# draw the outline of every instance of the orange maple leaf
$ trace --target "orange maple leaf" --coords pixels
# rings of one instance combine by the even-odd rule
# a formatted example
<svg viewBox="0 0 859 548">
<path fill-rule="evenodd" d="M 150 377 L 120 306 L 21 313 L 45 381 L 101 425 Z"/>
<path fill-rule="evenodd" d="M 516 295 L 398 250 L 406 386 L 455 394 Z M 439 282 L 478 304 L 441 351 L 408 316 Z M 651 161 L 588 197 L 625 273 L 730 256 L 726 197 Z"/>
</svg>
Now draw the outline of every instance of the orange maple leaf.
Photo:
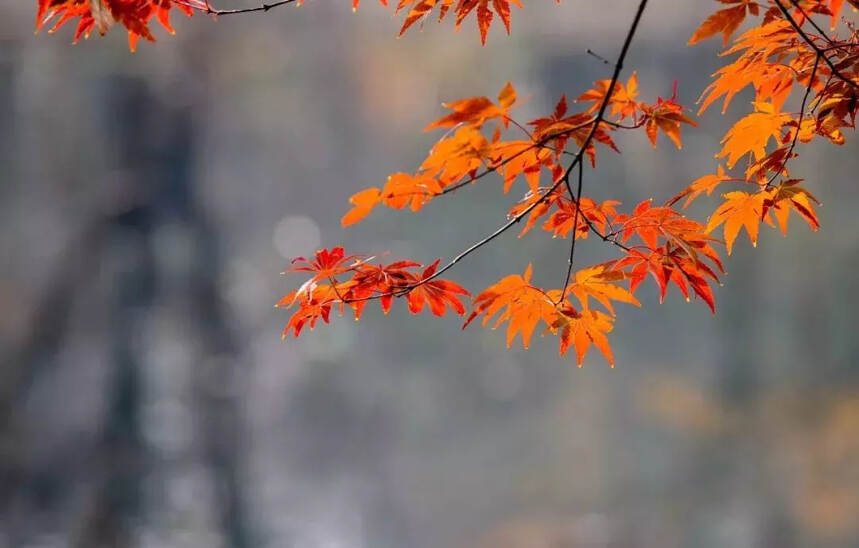
<svg viewBox="0 0 859 548">
<path fill-rule="evenodd" d="M 725 201 L 709 218 L 707 226 L 707 232 L 711 232 L 716 228 L 724 224 L 723 234 L 726 245 L 727 253 L 731 255 L 733 244 L 741 229 L 745 228 L 752 245 L 756 247 L 759 231 L 759 225 L 764 217 L 763 204 L 767 197 L 767 193 L 763 191 L 752 193 L 740 191 L 733 191 L 724 195 Z"/>
<path fill-rule="evenodd" d="M 529 264 L 524 274 L 506 276 L 474 298 L 474 308 L 462 327 L 467 327 L 477 316 L 484 315 L 482 323 L 485 327 L 494 316 L 498 314 L 493 330 L 507 321 L 507 346 L 511 346 L 517 334 L 521 334 L 524 349 L 528 348 L 533 332 L 540 323 L 545 324 L 545 333 L 559 334 L 559 350 L 561 355 L 565 354 L 571 345 L 575 347 L 578 367 L 582 365 L 584 356 L 592 343 L 603 353 L 610 365 L 614 366 L 614 359 L 606 335 L 613 327 L 612 317 L 602 312 L 589 309 L 587 303 L 589 298 L 594 298 L 611 310 L 611 299 L 638 305 L 637 300 L 626 290 L 612 284 L 615 280 L 625 276 L 622 272 L 608 273 L 606 264 L 583 270 L 569 289 L 582 303 L 583 309 L 580 313 L 567 299 L 561 299 L 561 289 L 545 291 L 531 284 L 532 268 Z"/>
<path fill-rule="evenodd" d="M 346 255 L 343 247 L 338 246 L 331 249 L 323 249 L 317 250 L 314 257 L 310 259 L 303 257 L 296 257 L 291 260 L 292 267 L 282 273 L 307 272 L 314 274 L 297 291 L 297 295 L 307 294 L 309 297 L 319 281 L 326 280 L 332 280 L 336 277 L 347 272 L 353 271 L 362 263 L 362 258 L 356 255 Z"/>
<path fill-rule="evenodd" d="M 320 318 L 326 324 L 330 322 L 330 314 L 336 298 L 335 289 L 329 285 L 313 285 L 307 288 L 303 287 L 291 292 L 281 299 L 275 306 L 288 308 L 298 304 L 298 307 L 287 322 L 282 334 L 282 338 L 286 338 L 290 332 L 297 338 L 306 325 L 313 331 Z"/>
<path fill-rule="evenodd" d="M 369 215 L 373 208 L 380 202 L 381 192 L 379 188 L 373 187 L 359 192 L 350 197 L 349 202 L 354 206 L 341 219 L 341 225 L 345 227 L 352 225 L 359 222 Z"/>
<path fill-rule="evenodd" d="M 558 313 L 552 325 L 551 331 L 560 331 L 560 354 L 564 356 L 571 345 L 575 348 L 578 367 L 582 367 L 584 358 L 592 343 L 600 350 L 612 368 L 614 367 L 614 357 L 606 334 L 613 330 L 613 319 L 604 313 L 592 310 L 576 311 L 571 305 L 565 305 Z"/>
<path fill-rule="evenodd" d="M 557 209 L 541 227 L 555 236 L 566 237 L 569 233 L 574 231 L 573 223 L 577 221 L 574 234 L 576 238 L 587 238 L 592 225 L 603 233 L 610 224 L 610 217 L 617 215 L 616 206 L 620 205 L 619 201 L 607 200 L 598 204 L 592 198 L 583 197 L 578 200 L 579 208 L 573 200 L 561 199 L 556 202 Z M 579 209 L 578 216 L 575 212 Z"/>
<path fill-rule="evenodd" d="M 725 4 L 736 4 L 738 5 L 717 11 L 706 19 L 693 34 L 689 40 L 687 45 L 693 45 L 701 41 L 720 33 L 723 35 L 723 39 L 724 45 L 727 45 L 731 36 L 742 23 L 745 18 L 748 10 L 754 15 L 758 15 L 759 11 L 759 4 L 750 0 L 719 0 Z"/>
<path fill-rule="evenodd" d="M 78 19 L 78 25 L 74 37 L 76 43 L 81 37 L 88 38 L 95 29 L 103 36 L 115 21 L 127 28 L 130 48 L 133 52 L 140 37 L 150 41 L 156 41 L 148 26 L 151 18 L 156 17 L 164 28 L 170 33 L 174 32 L 169 20 L 169 11 L 174 7 L 190 16 L 194 9 L 206 10 L 207 6 L 204 0 L 184 0 L 180 2 L 173 0 L 38 0 L 36 22 L 36 31 L 56 19 L 49 32 L 53 32 L 72 19 Z"/>
<path fill-rule="evenodd" d="M 633 72 L 625 86 L 620 81 L 616 82 L 609 104 L 611 116 L 617 116 L 620 121 L 630 117 L 634 117 L 638 107 L 636 99 L 638 95 L 638 84 L 637 73 Z M 590 102 L 594 103 L 586 110 L 586 114 L 592 114 L 598 111 L 607 93 L 611 80 L 605 79 L 594 82 L 594 87 L 579 96 L 575 102 Z"/>
<path fill-rule="evenodd" d="M 431 177 L 437 178 L 442 187 L 452 184 L 469 175 L 473 176 L 480 167 L 485 167 L 495 149 L 476 127 L 467 124 L 458 128 L 453 134 L 442 139 L 433 146 L 420 168 L 422 174 Z"/>
<path fill-rule="evenodd" d="M 776 186 L 765 188 L 755 193 L 748 193 L 740 191 L 731 192 L 724 195 L 725 201 L 710 218 L 707 227 L 708 233 L 724 223 L 724 238 L 729 255 L 741 228 L 745 228 L 751 242 L 756 247 L 761 221 L 773 226 L 769 213 L 773 213 L 783 234 L 787 234 L 787 223 L 790 210 L 794 210 L 815 231 L 821 226 L 813 205 L 819 203 L 812 194 L 800 186 L 801 180 L 794 179 L 783 182 Z"/>
<path fill-rule="evenodd" d="M 613 317 L 615 313 L 611 301 L 623 302 L 637 306 L 642 306 L 630 291 L 617 284 L 629 278 L 624 272 L 612 269 L 614 261 L 579 270 L 568 287 L 568 293 L 575 295 L 584 310 L 589 310 L 589 299 L 592 298 L 604 306 Z"/>
<path fill-rule="evenodd" d="M 668 206 L 652 207 L 652 200 L 645 200 L 638 204 L 631 214 L 625 214 L 617 215 L 613 221 L 615 228 L 614 233 L 619 235 L 623 242 L 628 242 L 633 235 L 638 236 L 649 249 L 656 249 L 660 244 L 660 238 L 677 245 L 686 246 L 692 243 L 707 244 L 712 238 L 707 238 L 703 225 L 682 215 Z"/>
<path fill-rule="evenodd" d="M 786 235 L 789 212 L 793 210 L 815 231 L 819 229 L 820 223 L 814 208 L 814 204 L 821 204 L 810 192 L 800 186 L 802 180 L 798 179 L 783 181 L 776 187 L 770 190 L 769 195 L 763 202 L 762 215 L 767 215 L 769 211 L 772 211 L 780 227 L 782 234 Z"/>
<path fill-rule="evenodd" d="M 461 124 L 467 124 L 480 128 L 486 121 L 497 118 L 502 118 L 506 126 L 506 116 L 508 112 L 515 104 L 517 97 L 514 87 L 509 81 L 498 94 L 497 104 L 485 96 L 474 97 L 446 103 L 442 106 L 455 111 L 450 114 L 439 119 L 427 126 L 423 131 L 430 131 L 434 129 L 445 127 L 451 127 Z"/>
<path fill-rule="evenodd" d="M 686 200 L 682 206 L 685 210 L 699 195 L 706 193 L 709 197 L 719 184 L 733 180 L 725 171 L 721 163 L 717 168 L 717 173 L 705 175 L 694 181 L 685 189 L 668 200 L 666 205 L 672 205 L 686 196 Z"/>
<path fill-rule="evenodd" d="M 500 18 L 509 35 L 511 28 L 510 23 L 511 3 L 522 9 L 521 0 L 460 0 L 454 9 L 456 16 L 456 29 L 458 30 L 463 20 L 472 12 L 476 12 L 478 26 L 482 45 L 486 43 L 488 31 L 495 15 Z M 429 15 L 435 7 L 439 7 L 439 21 L 442 21 L 453 6 L 455 0 L 400 0 L 397 9 L 397 13 L 410 5 L 412 6 L 408 13 L 400 30 L 400 35 L 417 22 Z"/>
<path fill-rule="evenodd" d="M 544 291 L 531 284 L 532 267 L 530 263 L 523 275 L 508 275 L 482 292 L 474 299 L 473 310 L 464 323 L 463 330 L 478 316 L 483 315 L 482 325 L 486 326 L 492 317 L 499 314 L 493 328 L 497 328 L 505 322 L 508 322 L 506 342 L 510 348 L 517 334 L 521 334 L 523 347 L 527 349 L 530 344 L 531 337 L 538 324 L 542 321 L 549 325 L 553 324 L 556 314 L 555 304 Z"/>
<path fill-rule="evenodd" d="M 431 312 L 437 316 L 444 316 L 448 306 L 459 315 L 463 315 L 466 310 L 459 296 L 470 296 L 469 292 L 458 284 L 447 280 L 434 279 L 429 281 L 423 281 L 433 276 L 437 270 L 440 260 L 436 260 L 433 264 L 427 267 L 415 282 L 422 284 L 410 290 L 407 296 L 409 311 L 413 314 L 419 314 L 423 309 L 425 303 L 429 305 Z"/>
<path fill-rule="evenodd" d="M 659 289 L 660 302 L 664 301 L 669 284 L 674 283 L 688 301 L 690 300 L 689 286 L 691 286 L 695 296 L 700 297 L 715 314 L 715 303 L 713 293 L 708 280 L 718 282 L 718 275 L 698 257 L 698 252 L 690 253 L 689 248 L 669 243 L 654 249 L 643 250 L 635 248 L 630 249 L 626 256 L 614 263 L 614 268 L 625 272 L 630 280 L 630 290 L 635 291 L 649 273 L 656 282 Z M 721 264 L 716 256 L 705 253 L 701 253 L 715 264 L 721 271 Z"/>
<path fill-rule="evenodd" d="M 532 192 L 537 192 L 541 171 L 545 168 L 551 171 L 555 164 L 552 160 L 553 154 L 551 150 L 541 147 L 537 147 L 532 141 L 509 141 L 496 143 L 493 147 L 492 157 L 494 165 L 501 166 L 504 183 L 503 189 L 504 193 L 508 193 L 513 183 L 520 175 L 524 176 Z"/>
<path fill-rule="evenodd" d="M 642 113 L 646 133 L 653 147 L 656 148 L 658 130 L 662 130 L 671 140 L 678 149 L 682 149 L 681 130 L 681 122 L 697 128 L 697 123 L 683 113 L 683 107 L 676 102 L 677 94 L 677 81 L 675 81 L 673 95 L 668 100 L 658 97 L 656 106 L 643 104 L 639 106 Z"/>
<path fill-rule="evenodd" d="M 774 138 L 778 141 L 782 128 L 793 119 L 791 115 L 777 111 L 771 103 L 754 103 L 756 111 L 739 120 L 726 134 L 722 140 L 723 147 L 717 158 L 727 157 L 727 165 L 730 169 L 744 156 L 750 153 L 756 161 L 766 156 L 766 147 L 770 139 Z"/>
<path fill-rule="evenodd" d="M 417 211 L 443 191 L 443 187 L 439 181 L 434 178 L 422 174 L 414 175 L 406 173 L 394 173 L 388 177 L 385 186 L 381 189 L 375 187 L 362 190 L 351 197 L 349 201 L 355 206 L 342 217 L 341 223 L 344 227 L 357 223 L 367 216 L 376 205 L 383 204 L 394 209 L 402 209 L 409 206 L 412 211 Z"/>
</svg>

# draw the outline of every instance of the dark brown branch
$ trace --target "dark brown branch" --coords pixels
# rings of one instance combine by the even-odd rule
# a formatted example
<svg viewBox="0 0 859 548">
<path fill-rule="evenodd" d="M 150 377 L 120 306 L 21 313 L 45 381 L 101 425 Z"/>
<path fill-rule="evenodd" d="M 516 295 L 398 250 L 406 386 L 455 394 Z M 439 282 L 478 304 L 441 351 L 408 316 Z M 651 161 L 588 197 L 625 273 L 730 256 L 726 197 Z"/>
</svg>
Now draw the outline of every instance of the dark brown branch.
<svg viewBox="0 0 859 548">
<path fill-rule="evenodd" d="M 577 189 L 574 194 L 568 179 L 566 182 L 567 189 L 575 205 L 575 210 L 573 218 L 573 229 L 571 235 L 571 239 L 567 270 L 563 287 L 557 303 L 559 306 L 566 298 L 566 294 L 572 274 L 576 246 L 578 226 L 578 219 L 580 215 L 581 204 L 580 199 L 582 194 L 583 180 L 583 165 L 581 161 L 578 166 Z"/>
<path fill-rule="evenodd" d="M 461 260 L 491 242 L 519 222 L 539 205 L 562 184 L 568 184 L 571 172 L 582 162 L 585 154 L 593 140 L 604 117 L 623 67 L 624 62 L 647 4 L 648 0 L 640 0 L 636 13 L 621 48 L 608 89 L 588 134 L 582 143 L 574 159 L 563 175 L 537 200 L 486 237 L 474 243 L 455 257 L 443 267 L 430 276 L 401 289 L 361 299 L 342 301 L 348 303 L 380 298 L 388 296 L 404 296 L 414 289 L 437 278 L 457 264 Z"/>
<path fill-rule="evenodd" d="M 814 28 L 826 42 L 833 46 L 834 42 L 828 35 L 812 18 L 799 4 L 797 0 L 790 0 L 793 5 Z"/>
<path fill-rule="evenodd" d="M 589 48 L 586 51 L 587 54 L 593 56 L 593 57 L 601 62 L 606 65 L 611 65 L 611 62 L 607 59 L 598 54 Z"/>
<path fill-rule="evenodd" d="M 240 8 L 229 10 L 220 10 L 214 9 L 209 6 L 206 13 L 218 16 L 233 15 L 245 13 L 260 12 L 266 12 L 274 8 L 294 3 L 298 0 L 279 0 L 271 3 L 265 3 L 258 6 L 247 8 Z"/>
<path fill-rule="evenodd" d="M 828 66 L 834 75 L 849 85 L 854 88 L 859 89 L 859 85 L 840 71 L 826 54 L 824 49 L 820 48 L 795 19 L 784 5 L 781 0 L 773 0 L 786 19 L 802 38 L 822 59 Z"/>
<path fill-rule="evenodd" d="M 202 8 L 199 4 L 190 2 L 189 0 L 173 0 L 178 4 L 189 7 L 214 16 L 223 16 L 259 12 L 266 12 L 274 8 L 289 4 L 295 3 L 299 0 L 277 0 L 269 3 L 265 3 L 255 6 L 245 8 L 227 9 L 224 10 L 213 8 L 210 4 L 208 0 L 204 0 L 206 6 Z"/>
<path fill-rule="evenodd" d="M 771 187 L 774 180 L 784 171 L 789 160 L 797 144 L 809 97 L 813 87 L 820 61 L 823 55 L 819 53 L 816 56 L 806 89 L 801 103 L 797 127 L 790 146 L 782 162 L 780 167 L 772 176 L 766 184 L 767 188 Z"/>
<path fill-rule="evenodd" d="M 836 43 L 830 46 L 821 49 L 822 52 L 828 52 L 834 50 L 847 50 L 859 47 L 859 43 L 851 42 L 842 42 L 840 43 Z"/>
<path fill-rule="evenodd" d="M 576 233 L 580 208 L 580 200 L 582 192 L 583 174 L 583 164 L 579 163 L 578 186 L 577 192 L 573 192 L 570 182 L 566 180 L 566 187 L 576 208 L 574 215 L 573 231 L 572 234 L 573 239 L 570 246 L 570 254 L 568 262 L 568 268 L 561 299 L 558 304 L 562 303 L 571 278 L 575 248 Z M 600 231 L 586 215 L 582 214 L 581 217 L 588 227 L 589 231 L 605 242 L 616 246 L 626 251 L 631 251 L 630 247 L 619 241 L 614 237 Z"/>
<path fill-rule="evenodd" d="M 597 123 L 597 119 L 593 119 L 573 127 L 550 135 L 533 144 L 533 146 L 524 149 L 503 160 L 495 166 L 487 167 L 486 171 L 480 173 L 470 178 L 458 182 L 445 188 L 441 193 L 441 195 L 449 194 L 482 178 L 492 173 L 497 173 L 499 169 L 520 156 L 536 148 L 547 148 L 554 151 L 556 149 L 546 146 L 553 140 L 567 136 L 574 132 Z"/>
</svg>

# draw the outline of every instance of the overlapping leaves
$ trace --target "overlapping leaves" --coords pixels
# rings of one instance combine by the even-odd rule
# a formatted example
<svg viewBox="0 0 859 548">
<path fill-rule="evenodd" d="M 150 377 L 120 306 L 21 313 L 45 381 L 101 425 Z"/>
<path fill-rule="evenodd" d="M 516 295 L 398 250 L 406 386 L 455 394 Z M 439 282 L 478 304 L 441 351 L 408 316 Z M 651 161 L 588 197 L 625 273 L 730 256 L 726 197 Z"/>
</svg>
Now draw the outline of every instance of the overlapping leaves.
<svg viewBox="0 0 859 548">
<path fill-rule="evenodd" d="M 725 113 L 739 94 L 751 87 L 754 100 L 723 137 L 715 173 L 703 175 L 662 205 L 646 200 L 626 213 L 616 200 L 598 201 L 572 189 L 571 169 L 596 168 L 598 154 L 620 151 L 617 132 L 638 130 L 656 148 L 660 132 L 680 150 L 682 127 L 698 125 L 678 101 L 676 81 L 671 98 L 642 102 L 637 73 L 625 80 L 601 79 L 577 98 L 578 110 L 562 95 L 550 114 L 520 124 L 512 112 L 522 102 L 510 83 L 494 98 L 478 96 L 444 104 L 448 112 L 425 128 L 444 132 L 414 173 L 392 173 L 381 186 L 364 189 L 350 197 L 351 208 L 341 220 L 344 226 L 362 221 L 378 206 L 416 211 L 444 195 L 497 174 L 502 193 L 517 192 L 518 199 L 507 209 L 507 223 L 483 244 L 522 220 L 520 237 L 538 227 L 553 237 L 570 238 L 570 271 L 561 288 L 545 289 L 533 284 L 530 264 L 524 273 L 505 276 L 474 297 L 464 327 L 480 317 L 484 326 L 505 327 L 508 347 L 519 336 L 527 349 L 536 331 L 557 336 L 561 355 L 574 348 L 579 366 L 594 345 L 611 365 L 615 362 L 607 335 L 613 330 L 616 302 L 640 306 L 636 293 L 646 279 L 652 279 L 662 300 L 672 286 L 687 299 L 698 297 L 715 312 L 714 286 L 724 271 L 717 247 L 724 244 L 729 255 L 743 230 L 756 245 L 762 222 L 786 232 L 792 211 L 814 230 L 821 226 L 815 209 L 819 204 L 802 179 L 792 175 L 789 164 L 798 154 L 798 146 L 819 139 L 838 145 L 846 143 L 846 130 L 854 129 L 859 102 L 859 31 L 853 23 L 841 21 L 847 5 L 859 8 L 857 0 L 718 0 L 718 9 L 693 32 L 689 45 L 721 35 L 727 61 L 701 95 L 699 115 L 719 101 Z M 378 301 L 384 314 L 389 312 L 395 299 L 402 298 L 411 313 L 466 314 L 468 290 L 440 276 L 464 254 L 441 269 L 439 260 L 427 265 L 405 259 L 386 264 L 336 248 L 319 250 L 312 258 L 297 258 L 287 272 L 305 275 L 304 281 L 277 304 L 292 311 L 283 334 L 298 334 L 350 309 L 357 320 L 369 302 Z M 194 9 L 214 15 L 223 13 L 204 0 L 37 0 L 36 28 L 55 30 L 69 22 L 76 24 L 75 40 L 107 32 L 116 22 L 127 30 L 132 50 L 140 38 L 155 40 L 149 25 L 153 18 L 172 34 L 169 16 L 173 8 L 190 15 Z M 430 18 L 453 19 L 456 29 L 473 17 L 482 44 L 497 21 L 510 33 L 512 8 L 522 8 L 521 0 L 397 0 L 391 7 L 403 16 L 400 35 Z M 576 241 L 591 237 L 619 249 L 615 260 L 576 270 L 572 268 Z M 687 218 L 675 206 L 685 207 L 719 189 L 722 200 L 704 224 Z M 303 0 L 288 0 L 240 11 L 267 10 L 276 5 L 303 4 Z"/>
</svg>

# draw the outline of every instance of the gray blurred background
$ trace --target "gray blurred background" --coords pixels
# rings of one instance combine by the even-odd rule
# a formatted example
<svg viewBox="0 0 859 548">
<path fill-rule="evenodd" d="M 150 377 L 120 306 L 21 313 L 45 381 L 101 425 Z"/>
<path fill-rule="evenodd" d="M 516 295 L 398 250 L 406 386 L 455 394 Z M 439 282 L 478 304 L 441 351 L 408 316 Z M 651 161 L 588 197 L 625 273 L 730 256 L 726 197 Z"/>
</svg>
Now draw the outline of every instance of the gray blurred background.
<svg viewBox="0 0 859 548">
<path fill-rule="evenodd" d="M 6 3 L 0 32 L 0 547 L 127 547 L 471 548 L 859 546 L 859 229 L 856 144 L 803 148 L 794 169 L 824 203 L 818 234 L 793 218 L 789 239 L 767 228 L 756 250 L 742 236 L 717 296 L 718 315 L 673 293 L 661 307 L 650 284 L 641 290 L 644 308 L 621 307 L 613 340 L 618 366 L 611 371 L 594 351 L 582 370 L 558 356 L 555 338 L 536 340 L 531 351 L 504 348 L 503 334 L 428 315 L 410 318 L 401 302 L 387 319 L 373 305 L 359 325 L 344 317 L 297 340 L 279 340 L 288 314 L 271 306 L 300 280 L 280 277 L 290 257 L 343 243 L 353 252 L 385 252 L 428 262 L 452 255 L 499 224 L 510 201 L 490 179 L 416 214 L 381 211 L 348 232 L 338 226 L 349 196 L 397 171 L 413 171 L 435 137 L 420 132 L 446 100 L 496 92 L 510 79 L 529 100 L 517 115 L 524 121 L 549 111 L 561 92 L 573 97 L 610 72 L 585 49 L 613 59 L 635 6 L 631 0 L 532 2 L 514 18 L 511 38 L 495 28 L 482 49 L 472 19 L 458 35 L 448 23 L 394 39 L 400 23 L 370 0 L 354 15 L 343 0 L 214 21 L 173 15 L 178 34 L 128 53 L 122 30 L 71 47 L 72 28 L 33 37 L 34 0 Z M 719 138 L 750 97 L 746 94 L 727 117 L 708 111 L 698 129 L 684 129 L 685 150 L 677 152 L 666 139 L 654 153 L 642 133 L 618 137 L 623 154 L 601 153 L 599 171 L 587 174 L 586 193 L 599 199 L 664 199 L 714 167 Z M 644 97 L 670 96 L 672 81 L 680 79 L 680 101 L 691 106 L 717 66 L 718 39 L 690 49 L 684 42 L 716 3 L 653 0 L 626 65 L 638 71 Z M 473 292 L 534 260 L 537 282 L 555 285 L 565 266 L 567 243 L 535 231 L 523 239 L 508 235 L 450 272 Z M 611 250 L 589 241 L 576 254 L 584 265 L 608 258 Z M 693 213 L 704 216 L 717 202 L 703 202 Z"/>
</svg>

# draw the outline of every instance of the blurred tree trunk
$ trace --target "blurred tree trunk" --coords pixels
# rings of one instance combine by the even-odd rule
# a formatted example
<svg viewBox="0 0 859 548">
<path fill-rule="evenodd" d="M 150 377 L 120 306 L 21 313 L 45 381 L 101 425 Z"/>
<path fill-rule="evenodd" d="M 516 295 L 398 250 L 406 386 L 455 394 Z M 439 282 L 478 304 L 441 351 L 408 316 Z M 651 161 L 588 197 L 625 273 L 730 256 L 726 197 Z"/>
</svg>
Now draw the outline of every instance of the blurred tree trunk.
<svg viewBox="0 0 859 548">
<path fill-rule="evenodd" d="M 108 106 L 118 166 L 129 178 L 113 184 L 126 184 L 120 200 L 130 200 L 129 209 L 118 214 L 111 224 L 112 253 L 117 256 L 116 291 L 112 307 L 114 379 L 108 386 L 110 405 L 100 448 L 96 448 L 102 477 L 75 544 L 81 547 L 133 546 L 135 523 L 145 521 L 141 479 L 152 466 L 160 465 L 157 455 L 149 455 L 141 436 L 141 367 L 139 335 L 155 304 L 170 306 L 189 327 L 189 336 L 199 336 L 201 351 L 192 365 L 193 391 L 188 396 L 195 407 L 203 459 L 211 470 L 216 496 L 212 509 L 227 546 L 238 548 L 251 546 L 242 481 L 242 451 L 248 446 L 241 438 L 245 425 L 237 403 L 238 391 L 212 393 L 212 387 L 228 385 L 237 375 L 239 347 L 227 321 L 216 284 L 222 271 L 216 233 L 194 201 L 192 169 L 195 134 L 190 107 L 168 102 L 149 90 L 144 79 L 122 78 L 108 81 L 105 89 L 116 102 Z M 168 271 L 178 265 L 154 254 L 154 238 L 168 225 L 173 233 L 191 235 L 191 253 L 179 265 L 180 273 Z"/>
</svg>

